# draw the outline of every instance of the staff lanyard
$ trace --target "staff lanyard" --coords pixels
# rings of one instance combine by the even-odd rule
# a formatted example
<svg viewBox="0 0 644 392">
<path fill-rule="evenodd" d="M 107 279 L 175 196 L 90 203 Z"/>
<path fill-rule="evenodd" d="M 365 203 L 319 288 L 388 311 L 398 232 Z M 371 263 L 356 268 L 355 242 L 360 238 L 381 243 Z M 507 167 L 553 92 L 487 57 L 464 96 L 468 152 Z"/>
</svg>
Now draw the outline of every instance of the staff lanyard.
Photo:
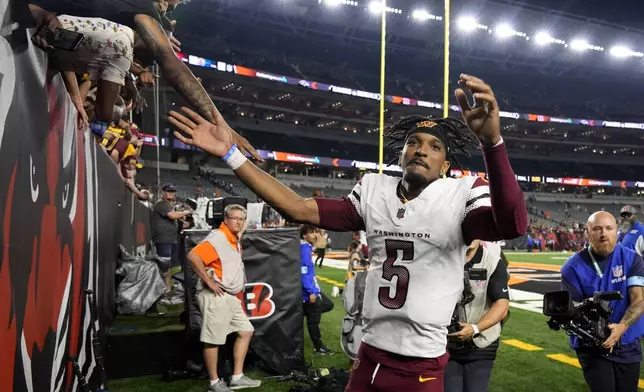
<svg viewBox="0 0 644 392">
<path fill-rule="evenodd" d="M 600 268 L 598 263 L 593 255 L 590 247 L 587 248 L 587 249 L 594 266 L 596 272 L 600 279 L 603 279 L 603 275 Z"/>
</svg>

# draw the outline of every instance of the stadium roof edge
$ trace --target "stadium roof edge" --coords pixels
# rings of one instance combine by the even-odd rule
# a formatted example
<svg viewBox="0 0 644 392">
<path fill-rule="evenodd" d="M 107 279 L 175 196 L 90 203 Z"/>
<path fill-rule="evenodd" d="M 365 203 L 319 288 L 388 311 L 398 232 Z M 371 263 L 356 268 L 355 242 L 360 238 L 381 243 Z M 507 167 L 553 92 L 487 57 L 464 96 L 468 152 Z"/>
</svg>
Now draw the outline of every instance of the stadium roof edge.
<svg viewBox="0 0 644 392">
<path fill-rule="evenodd" d="M 551 14 L 553 14 L 567 18 L 574 19 L 578 21 L 593 24 L 595 24 L 610 28 L 618 29 L 630 32 L 644 35 L 644 30 L 618 24 L 594 18 L 578 15 L 568 12 L 550 9 L 542 6 L 529 4 L 524 2 L 513 0 L 485 0 L 492 3 L 493 3 L 518 7 L 523 8 L 537 12 L 541 12 Z"/>
</svg>

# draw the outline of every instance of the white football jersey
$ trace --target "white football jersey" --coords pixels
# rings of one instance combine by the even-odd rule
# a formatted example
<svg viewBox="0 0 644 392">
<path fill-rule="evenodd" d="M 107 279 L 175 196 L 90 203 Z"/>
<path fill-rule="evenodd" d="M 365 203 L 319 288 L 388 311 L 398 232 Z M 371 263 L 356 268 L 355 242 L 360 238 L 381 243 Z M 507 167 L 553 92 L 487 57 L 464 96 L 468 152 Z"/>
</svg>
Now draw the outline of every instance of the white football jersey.
<svg viewBox="0 0 644 392">
<path fill-rule="evenodd" d="M 446 353 L 447 329 L 453 312 L 463 289 L 463 272 L 467 247 L 464 241 L 461 225 L 467 213 L 481 207 L 490 207 L 489 189 L 487 185 L 473 187 L 477 177 L 465 177 L 458 179 L 438 179 L 431 184 L 416 198 L 403 204 L 395 192 L 400 178 L 381 174 L 366 174 L 348 197 L 364 220 L 370 255 L 370 259 L 363 311 L 363 316 L 366 320 L 364 342 L 379 349 L 406 356 L 414 357 L 435 358 Z"/>
</svg>

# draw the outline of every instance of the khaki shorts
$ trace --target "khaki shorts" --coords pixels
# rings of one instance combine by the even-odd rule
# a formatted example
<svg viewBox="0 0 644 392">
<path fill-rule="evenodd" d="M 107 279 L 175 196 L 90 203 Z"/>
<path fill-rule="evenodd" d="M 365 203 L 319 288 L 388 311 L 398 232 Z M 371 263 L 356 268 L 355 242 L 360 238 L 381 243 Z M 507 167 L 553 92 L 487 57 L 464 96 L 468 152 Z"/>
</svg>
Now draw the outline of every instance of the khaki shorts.
<svg viewBox="0 0 644 392">
<path fill-rule="evenodd" d="M 211 290 L 206 289 L 199 292 L 197 296 L 198 303 L 202 314 L 202 325 L 200 339 L 204 343 L 216 345 L 221 345 L 225 344 L 227 335 L 234 332 L 243 331 L 254 331 L 254 328 L 243 310 L 241 302 L 237 297 L 227 293 L 222 296 L 216 296 Z"/>
</svg>

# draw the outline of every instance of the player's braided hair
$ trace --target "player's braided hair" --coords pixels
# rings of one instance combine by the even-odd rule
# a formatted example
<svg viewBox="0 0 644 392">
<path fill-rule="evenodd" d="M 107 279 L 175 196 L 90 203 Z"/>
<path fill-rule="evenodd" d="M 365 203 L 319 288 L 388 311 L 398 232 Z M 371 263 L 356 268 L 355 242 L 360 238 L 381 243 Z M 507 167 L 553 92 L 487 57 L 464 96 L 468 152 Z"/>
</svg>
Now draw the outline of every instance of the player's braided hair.
<svg viewBox="0 0 644 392">
<path fill-rule="evenodd" d="M 468 157 L 472 155 L 468 152 L 468 148 L 476 148 L 479 143 L 477 138 L 461 120 L 452 117 L 442 118 L 437 118 L 422 116 L 410 116 L 402 118 L 385 129 L 384 136 L 391 140 L 386 147 L 394 147 L 397 152 L 396 157 L 389 163 L 394 165 L 403 147 L 401 144 L 405 142 L 418 123 L 426 121 L 433 121 L 444 131 L 448 139 L 448 146 L 444 146 L 449 150 L 449 159 L 453 168 L 458 167 L 458 159 L 453 152 L 460 152 Z"/>
</svg>

